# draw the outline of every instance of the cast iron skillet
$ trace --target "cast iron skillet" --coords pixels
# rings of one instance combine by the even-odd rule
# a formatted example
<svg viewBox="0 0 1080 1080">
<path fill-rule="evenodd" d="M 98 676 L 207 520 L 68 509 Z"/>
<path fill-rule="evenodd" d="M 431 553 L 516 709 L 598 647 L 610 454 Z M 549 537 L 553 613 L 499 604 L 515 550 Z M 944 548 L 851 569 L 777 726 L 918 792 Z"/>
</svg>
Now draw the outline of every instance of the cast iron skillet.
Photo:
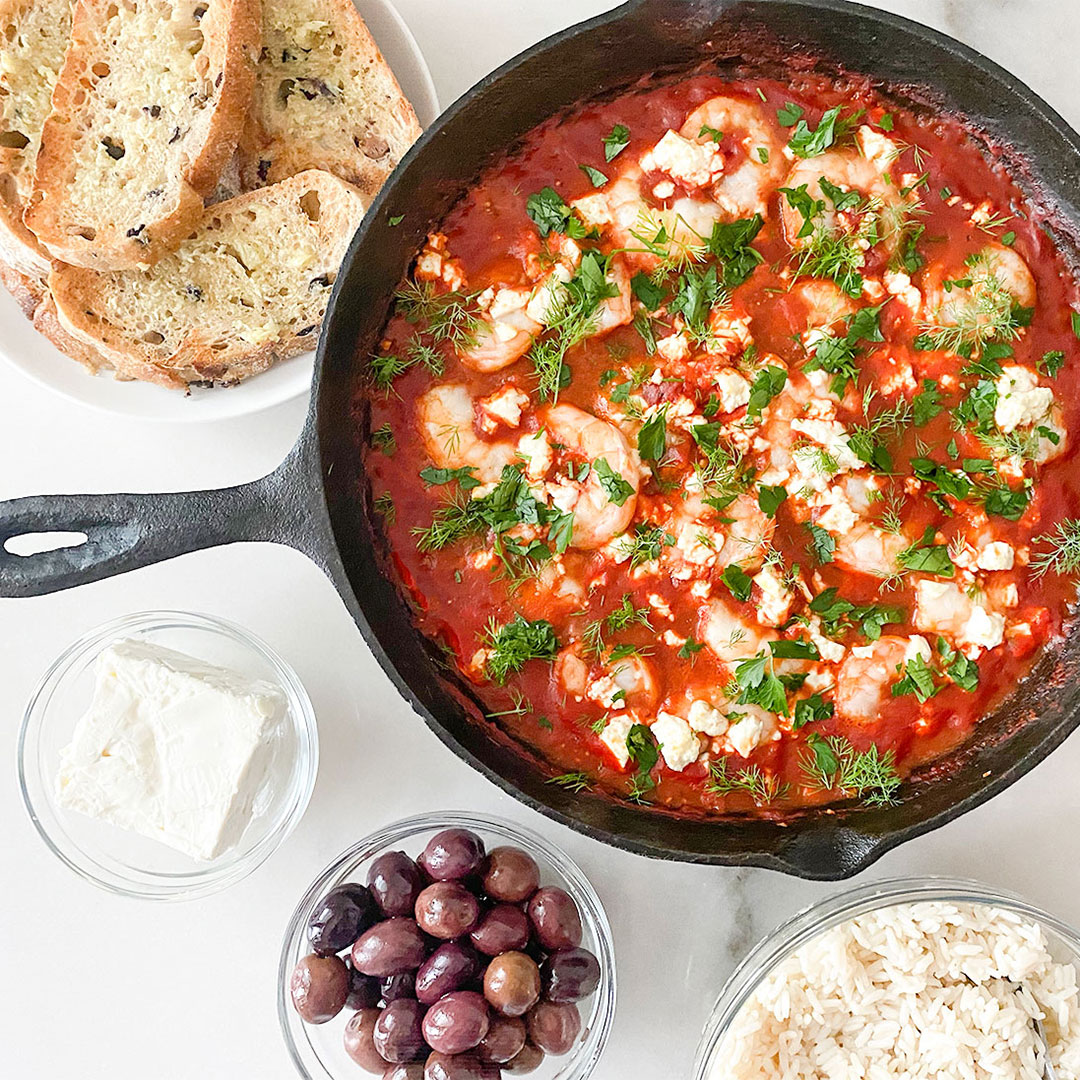
<svg viewBox="0 0 1080 1080">
<path fill-rule="evenodd" d="M 524 751 L 475 717 L 479 709 L 464 686 L 451 681 L 411 622 L 407 608 L 384 573 L 359 450 L 367 417 L 352 402 L 357 359 L 372 354 L 394 290 L 431 224 L 442 216 L 487 163 L 539 122 L 582 99 L 615 92 L 645 75 L 675 73 L 708 61 L 722 69 L 781 75 L 785 66 L 865 73 L 905 98 L 960 114 L 985 135 L 988 146 L 1008 145 L 1009 164 L 1052 220 L 1060 243 L 1075 253 L 1075 224 L 1080 222 L 1080 140 L 1055 111 L 1001 68 L 945 36 L 896 16 L 836 0 L 632 0 L 620 8 L 551 37 L 509 62 L 462 97 L 420 139 L 370 209 L 346 256 L 321 340 L 309 418 L 296 447 L 273 474 L 239 487 L 182 494 L 30 497 L 0 504 L 0 542 L 25 533 L 64 530 L 86 533 L 83 545 L 22 558 L 0 550 L 0 596 L 27 597 L 72 587 L 202 548 L 253 539 L 288 544 L 306 553 L 329 575 L 384 671 L 445 744 L 494 782 L 534 808 L 597 839 L 649 856 L 716 864 L 761 866 L 819 880 L 852 876 L 899 843 L 938 827 L 995 795 L 1042 760 L 1080 723 L 1080 636 L 1075 635 L 1037 670 L 959 753 L 904 785 L 901 806 L 800 812 L 775 820 L 683 818 L 545 784 L 546 771 Z M 401 213 L 405 220 L 392 229 L 387 220 Z"/>
</svg>

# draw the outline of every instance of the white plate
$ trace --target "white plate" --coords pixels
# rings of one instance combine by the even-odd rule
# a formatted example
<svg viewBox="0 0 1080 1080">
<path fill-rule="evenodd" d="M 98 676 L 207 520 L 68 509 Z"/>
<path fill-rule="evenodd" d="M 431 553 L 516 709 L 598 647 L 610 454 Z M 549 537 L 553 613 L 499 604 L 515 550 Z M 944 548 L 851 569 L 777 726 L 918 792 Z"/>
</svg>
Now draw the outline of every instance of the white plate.
<svg viewBox="0 0 1080 1080">
<path fill-rule="evenodd" d="M 58 351 L 22 316 L 12 297 L 0 286 L 0 356 L 38 384 L 92 408 L 147 419 L 176 422 L 222 420 L 261 411 L 308 393 L 316 354 L 312 351 L 299 355 L 235 387 L 195 388 L 188 394 L 140 382 L 118 382 L 108 373 L 93 377 L 78 364 Z M 353 0 L 406 95 L 412 103 L 421 125 L 426 128 L 440 112 L 434 84 L 425 60 L 414 37 L 389 0 Z"/>
</svg>

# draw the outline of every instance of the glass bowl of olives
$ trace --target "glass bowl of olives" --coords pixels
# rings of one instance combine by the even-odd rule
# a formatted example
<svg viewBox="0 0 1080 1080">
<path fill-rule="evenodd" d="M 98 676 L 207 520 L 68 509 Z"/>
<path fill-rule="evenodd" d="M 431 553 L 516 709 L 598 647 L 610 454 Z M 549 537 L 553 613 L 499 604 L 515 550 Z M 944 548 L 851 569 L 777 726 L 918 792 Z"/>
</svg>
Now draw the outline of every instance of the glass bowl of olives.
<svg viewBox="0 0 1080 1080">
<path fill-rule="evenodd" d="M 574 862 L 545 839 L 511 822 L 463 812 L 418 816 L 390 825 L 347 850 L 314 881 L 290 919 L 280 960 L 278 1010 L 285 1041 L 299 1073 L 308 1080 L 362 1080 L 367 1075 L 389 1080 L 493 1080 L 529 1074 L 536 1080 L 583 1080 L 592 1074 L 609 1035 L 615 1007 L 615 965 L 610 925 L 596 891 Z"/>
</svg>

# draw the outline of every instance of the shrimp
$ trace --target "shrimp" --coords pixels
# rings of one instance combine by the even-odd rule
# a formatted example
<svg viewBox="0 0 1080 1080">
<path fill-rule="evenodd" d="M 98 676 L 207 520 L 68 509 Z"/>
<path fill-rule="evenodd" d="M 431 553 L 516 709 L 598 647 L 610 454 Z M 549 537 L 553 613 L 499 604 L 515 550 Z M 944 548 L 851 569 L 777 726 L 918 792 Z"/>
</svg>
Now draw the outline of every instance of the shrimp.
<svg viewBox="0 0 1080 1080">
<path fill-rule="evenodd" d="M 642 713 L 650 711 L 654 708 L 659 697 L 659 686 L 651 662 L 638 655 L 631 655 L 605 665 L 602 674 L 591 680 L 586 691 L 586 696 L 607 708 L 619 707 Z"/>
<path fill-rule="evenodd" d="M 805 306 L 806 330 L 819 330 L 832 326 L 840 320 L 853 314 L 856 309 L 855 302 L 832 281 L 815 279 L 797 282 L 790 291 L 790 295 L 799 298 Z"/>
<path fill-rule="evenodd" d="M 724 96 L 718 96 L 707 100 L 689 114 L 679 133 L 685 138 L 704 144 L 713 138 L 705 129 L 710 128 L 738 138 L 746 152 L 744 160 L 733 170 L 724 174 L 713 186 L 712 193 L 717 205 L 734 218 L 767 213 L 768 195 L 781 179 L 786 164 L 781 144 L 761 109 L 752 102 Z"/>
<path fill-rule="evenodd" d="M 483 373 L 491 373 L 507 367 L 522 357 L 530 348 L 535 338 L 543 329 L 543 325 L 529 315 L 527 309 L 531 295 L 531 290 L 503 288 L 495 292 L 470 344 L 457 350 L 463 365 Z"/>
<path fill-rule="evenodd" d="M 466 387 L 459 384 L 445 383 L 431 387 L 417 400 L 416 413 L 422 437 L 429 455 L 436 466 L 444 468 L 471 467 L 482 484 L 498 482 L 504 467 L 514 462 L 517 452 L 513 443 L 506 441 L 485 441 L 476 433 L 474 403 Z"/>
<path fill-rule="evenodd" d="M 911 540 L 901 533 L 888 532 L 868 522 L 858 522 L 849 528 L 834 535 L 836 545 L 834 557 L 837 564 L 852 572 L 865 573 L 888 579 L 898 568 L 897 558 L 901 551 L 910 546 Z"/>
<path fill-rule="evenodd" d="M 908 658 L 917 652 L 925 660 L 930 658 L 931 651 L 927 642 L 921 637 L 906 638 L 886 635 L 868 646 L 851 650 L 839 666 L 836 677 L 835 706 L 840 717 L 863 725 L 875 720 L 889 696 L 889 687 L 899 676 L 900 670 Z"/>
<path fill-rule="evenodd" d="M 899 224 L 914 204 L 912 196 L 904 196 L 896 186 L 888 181 L 879 163 L 845 150 L 835 150 L 797 162 L 789 174 L 785 186 L 794 190 L 806 185 L 808 195 L 820 205 L 812 220 L 815 231 L 832 237 L 846 232 L 856 238 L 856 243 L 867 248 L 879 242 L 886 253 L 890 253 L 897 247 L 901 232 Z M 806 223 L 802 213 L 785 199 L 780 206 L 786 238 L 795 249 L 804 248 L 814 236 L 800 236 Z M 822 190 L 822 178 L 845 192 L 857 191 L 866 198 L 859 206 L 839 211 Z"/>
<path fill-rule="evenodd" d="M 990 242 L 958 268 L 937 264 L 926 271 L 924 291 L 927 310 L 933 313 L 933 324 L 942 327 L 964 327 L 969 333 L 992 332 L 995 318 L 1011 316 L 1013 306 L 1034 307 L 1036 303 L 1036 285 L 1032 274 L 1023 258 L 1013 248 Z"/>
<path fill-rule="evenodd" d="M 628 250 L 633 262 L 650 269 L 659 263 L 661 257 L 679 252 L 689 260 L 698 258 L 704 253 L 706 240 L 716 222 L 722 219 L 722 211 L 715 203 L 686 197 L 675 200 L 670 207 L 654 208 L 646 202 L 640 189 L 641 170 L 634 166 L 606 185 L 604 190 L 574 201 L 571 205 L 587 226 L 604 229 L 613 243 Z"/>
<path fill-rule="evenodd" d="M 747 571 L 757 570 L 761 567 L 765 550 L 770 543 L 776 527 L 775 519 L 768 517 L 759 507 L 756 495 L 745 494 L 740 496 L 722 512 L 725 518 L 733 519 L 727 524 L 727 535 L 717 555 L 716 564 L 723 566 L 735 563 Z"/>
<path fill-rule="evenodd" d="M 754 623 L 741 619 L 723 599 L 714 599 L 700 610 L 698 631 L 700 638 L 721 661 L 730 663 L 755 656 L 769 640 L 775 639 L 775 634 L 770 634 Z"/>
<path fill-rule="evenodd" d="M 590 324 L 590 333 L 586 336 L 595 336 L 620 326 L 629 324 L 632 320 L 630 277 L 623 260 L 616 256 L 612 261 L 606 280 L 618 290 L 615 296 L 605 298 L 598 307 L 595 318 Z"/>
<path fill-rule="evenodd" d="M 579 654 L 577 646 L 571 646 L 560 651 L 553 664 L 553 676 L 564 689 L 578 700 L 582 700 L 585 694 L 588 682 L 589 672 L 588 664 L 583 660 Z"/>
<path fill-rule="evenodd" d="M 571 461 L 591 465 L 584 480 L 567 474 L 549 486 L 553 503 L 562 510 L 574 514 L 571 545 L 578 548 L 591 549 L 600 548 L 627 529 L 633 519 L 641 480 L 641 464 L 637 453 L 616 426 L 572 405 L 557 405 L 547 409 L 540 418 L 553 444 L 559 444 L 559 454 Z M 621 490 L 620 478 L 631 491 Z M 616 498 L 609 494 L 609 489 L 615 490 Z"/>
</svg>

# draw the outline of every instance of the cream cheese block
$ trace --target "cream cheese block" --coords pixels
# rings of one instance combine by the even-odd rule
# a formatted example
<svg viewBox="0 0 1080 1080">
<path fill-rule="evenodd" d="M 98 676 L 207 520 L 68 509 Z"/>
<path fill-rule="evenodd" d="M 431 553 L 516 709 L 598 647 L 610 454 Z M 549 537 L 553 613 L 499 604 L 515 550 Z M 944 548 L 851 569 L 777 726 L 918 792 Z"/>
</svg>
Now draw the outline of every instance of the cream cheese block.
<svg viewBox="0 0 1080 1080">
<path fill-rule="evenodd" d="M 61 751 L 57 787 L 59 805 L 152 838 L 198 860 L 212 860 L 238 843 L 251 817 L 253 802 L 269 767 L 274 732 L 286 706 L 281 690 L 267 682 L 255 681 L 173 650 L 134 640 L 122 640 L 109 645 L 96 660 L 93 702 L 77 724 L 70 744 Z"/>
</svg>

